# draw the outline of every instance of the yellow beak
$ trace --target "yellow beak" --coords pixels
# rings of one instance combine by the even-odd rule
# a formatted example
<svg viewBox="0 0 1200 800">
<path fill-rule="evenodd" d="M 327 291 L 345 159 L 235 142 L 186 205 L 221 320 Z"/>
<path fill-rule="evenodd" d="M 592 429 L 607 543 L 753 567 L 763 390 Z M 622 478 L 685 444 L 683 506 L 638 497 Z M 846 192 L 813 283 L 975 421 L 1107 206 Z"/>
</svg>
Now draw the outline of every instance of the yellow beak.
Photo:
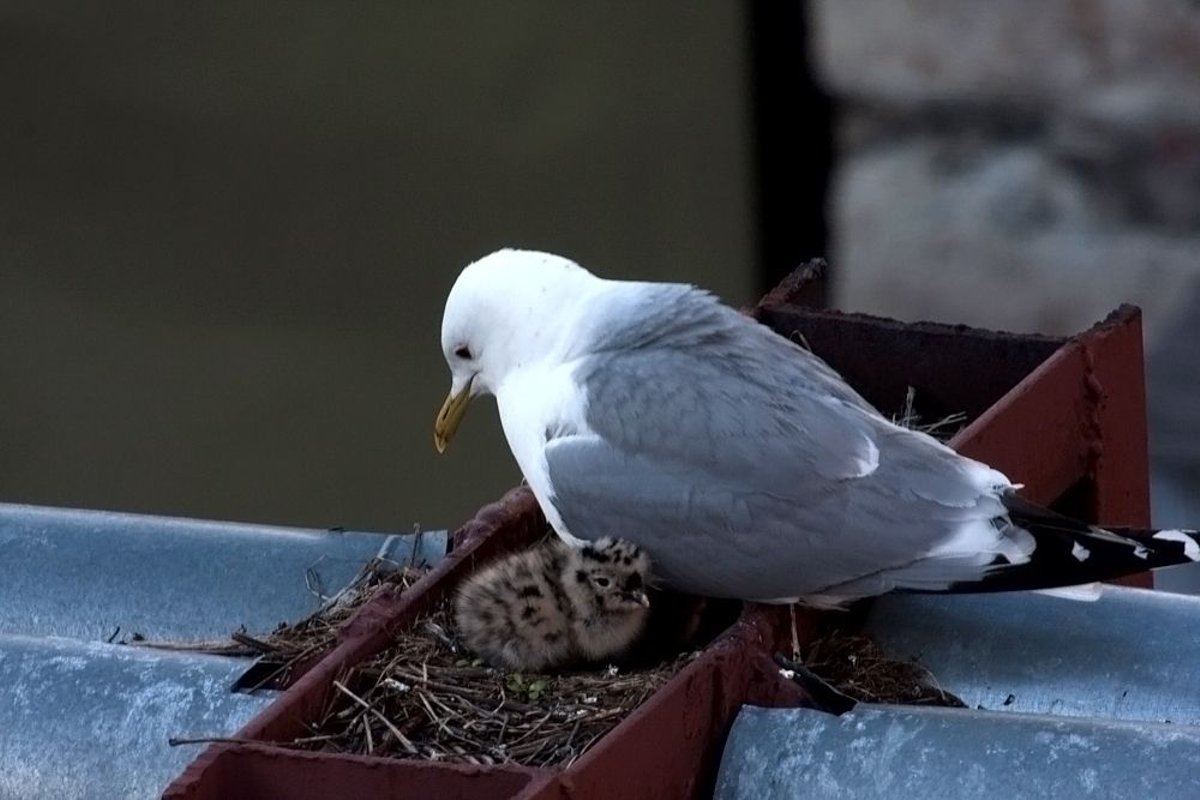
<svg viewBox="0 0 1200 800">
<path fill-rule="evenodd" d="M 435 421 L 434 430 L 434 443 L 438 453 L 443 453 L 449 442 L 453 437 L 466 412 L 467 406 L 471 398 L 471 381 L 457 394 L 451 393 L 442 405 Z"/>
</svg>

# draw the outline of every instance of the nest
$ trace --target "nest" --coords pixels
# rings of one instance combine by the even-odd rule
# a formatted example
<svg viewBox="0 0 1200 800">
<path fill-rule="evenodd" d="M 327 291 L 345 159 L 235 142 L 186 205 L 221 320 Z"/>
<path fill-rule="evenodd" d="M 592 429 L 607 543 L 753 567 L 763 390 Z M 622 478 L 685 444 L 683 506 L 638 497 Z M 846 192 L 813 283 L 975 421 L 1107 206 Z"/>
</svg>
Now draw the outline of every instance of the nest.
<svg viewBox="0 0 1200 800">
<path fill-rule="evenodd" d="M 908 385 L 904 402 L 900 411 L 892 416 L 892 421 L 899 426 L 927 434 L 943 442 L 947 442 L 967 425 L 968 419 L 967 414 L 960 412 L 953 413 L 931 422 L 924 421 L 921 414 L 917 411 L 915 401 L 916 391 L 914 387 Z"/>
<path fill-rule="evenodd" d="M 397 635 L 385 651 L 334 680 L 325 708 L 303 737 L 277 744 L 317 751 L 423 759 L 483 765 L 514 764 L 539 768 L 566 768 L 698 655 L 694 648 L 710 640 L 736 619 L 741 604 L 701 603 L 665 592 L 655 598 L 651 624 L 642 646 L 636 647 L 624 666 L 550 674 L 522 674 L 489 667 L 458 643 L 448 602 Z M 224 642 L 182 643 L 137 641 L 138 645 L 262 656 L 238 683 L 238 689 L 283 688 L 337 643 L 338 630 L 359 608 L 384 591 L 406 592 L 428 570 L 387 561 L 369 562 L 348 587 L 326 601 L 318 611 L 293 625 L 283 625 L 261 640 L 240 631 Z M 856 633 L 832 632 L 808 646 L 803 667 L 846 697 L 861 702 L 964 706 L 959 699 L 939 688 L 930 673 L 916 662 L 889 659 L 871 639 Z M 214 741 L 241 741 L 222 737 L 171 738 L 172 745 Z"/>
<path fill-rule="evenodd" d="M 805 666 L 837 691 L 857 701 L 881 704 L 898 704 L 955 707 L 965 707 L 965 703 L 954 695 L 941 689 L 933 675 L 917 662 L 889 658 L 871 638 L 861 634 L 836 633 L 817 640 L 806 648 Z"/>
<path fill-rule="evenodd" d="M 330 697 L 317 721 L 308 725 L 308 734 L 288 744 L 318 751 L 414 758 L 484 765 L 511 763 L 541 768 L 569 766 L 697 655 L 691 651 L 636 669 L 607 668 L 552 674 L 521 674 L 487 666 L 458 642 L 449 605 L 445 604 L 396 637 L 392 645 L 373 659 L 355 667 L 334 682 Z M 939 687 L 931 674 L 918 663 L 890 658 L 867 635 L 834 631 L 807 646 L 805 666 L 839 693 L 860 702 L 963 707 L 962 701 Z"/>
<path fill-rule="evenodd" d="M 516 763 L 533 767 L 567 767 L 677 672 L 693 655 L 685 655 L 650 668 L 625 672 L 615 667 L 550 675 L 521 674 L 488 667 L 454 641 L 449 609 L 445 606 L 399 635 L 392 646 L 372 660 L 358 666 L 333 684 L 334 690 L 320 720 L 310 726 L 312 734 L 292 742 L 298 746 L 321 751 L 422 758 L 478 764 Z"/>
<path fill-rule="evenodd" d="M 489 667 L 458 643 L 449 602 L 395 636 L 392 645 L 369 661 L 356 665 L 333 682 L 325 707 L 303 736 L 276 744 L 316 751 L 447 761 L 480 765 L 513 764 L 539 768 L 567 768 L 699 654 L 693 649 L 732 622 L 740 605 L 703 609 L 668 593 L 656 599 L 659 631 L 649 630 L 644 642 L 670 643 L 669 650 L 634 651 L 625 666 L 551 674 L 525 674 Z M 369 564 L 348 588 L 329 600 L 316 613 L 293 625 L 282 626 L 260 641 L 241 632 L 232 636 L 238 646 L 263 656 L 238 684 L 241 689 L 283 686 L 336 644 L 337 631 L 356 610 L 384 590 L 407 591 L 427 570 L 381 562 Z M 930 673 L 916 662 L 891 659 L 867 636 L 833 630 L 807 646 L 803 668 L 846 698 L 862 702 L 963 707 L 958 698 L 940 689 Z M 219 737 L 171 738 L 171 745 L 240 740 Z M 684 629 L 687 635 L 673 639 L 664 632 Z"/>
<path fill-rule="evenodd" d="M 263 688 L 282 689 L 289 685 L 294 677 L 335 645 L 339 628 L 361 607 L 382 591 L 391 590 L 402 592 L 407 590 L 429 570 L 423 567 L 399 566 L 394 562 L 382 559 L 375 559 L 367 563 L 347 587 L 330 598 L 315 612 L 294 624 L 282 624 L 264 639 L 256 639 L 241 631 L 231 634 L 231 640 L 245 649 L 244 655 L 260 655 L 262 659 L 238 681 L 237 688 L 242 691 L 253 691 Z"/>
</svg>

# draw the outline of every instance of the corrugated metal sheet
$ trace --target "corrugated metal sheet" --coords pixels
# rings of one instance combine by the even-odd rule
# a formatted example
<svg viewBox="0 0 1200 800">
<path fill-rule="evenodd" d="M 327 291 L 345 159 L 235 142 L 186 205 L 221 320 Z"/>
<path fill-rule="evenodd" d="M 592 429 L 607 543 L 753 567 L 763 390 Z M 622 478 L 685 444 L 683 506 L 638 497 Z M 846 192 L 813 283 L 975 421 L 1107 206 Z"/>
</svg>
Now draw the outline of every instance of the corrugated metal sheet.
<svg viewBox="0 0 1200 800">
<path fill-rule="evenodd" d="M 15 800 L 34 798 L 153 798 L 198 752 L 195 746 L 169 747 L 167 740 L 173 736 L 226 734 L 236 730 L 274 695 L 251 696 L 229 692 L 230 685 L 248 664 L 244 660 L 59 639 L 0 636 L 0 682 L 4 699 L 0 709 L 0 798 Z"/>
<path fill-rule="evenodd" d="M 154 640 L 222 639 L 241 626 L 260 634 L 307 615 L 357 576 L 368 561 L 381 557 L 400 564 L 437 562 L 448 544 L 445 531 L 401 535 L 296 529 L 113 513 L 0 504 L 0 798 L 154 798 L 198 752 L 197 746 L 169 747 L 169 737 L 223 736 L 234 732 L 275 695 L 250 696 L 229 690 L 250 664 L 250 660 L 112 644 L 137 632 Z"/>
<path fill-rule="evenodd" d="M 877 599 L 864 628 L 891 657 L 918 659 L 942 688 L 959 696 L 969 708 L 947 709 L 861 705 L 841 717 L 808 710 L 743 709 L 736 721 L 722 763 L 718 798 L 851 797 L 1200 797 L 1200 683 L 1195 679 L 1200 658 L 1200 598 L 1105 585 L 1097 602 L 1076 602 L 1034 593 L 962 596 L 894 595 Z"/>
<path fill-rule="evenodd" d="M 1090 720 L 1027 714 L 969 712 L 961 710 L 862 705 L 841 717 L 805 709 L 765 709 L 747 706 L 737 717 L 725 752 L 715 795 L 718 800 L 792 800 L 796 798 L 1003 798 L 1190 798 L 1200 796 L 1200 729 L 1187 726 Z"/>
<path fill-rule="evenodd" d="M 865 629 L 892 657 L 915 658 L 928 668 L 941 687 L 959 696 L 973 708 L 1200 725 L 1200 598 L 1124 587 L 1105 586 L 1097 602 L 1075 602 L 1032 593 L 962 596 L 893 595 L 877 600 Z"/>
<path fill-rule="evenodd" d="M 411 559 L 433 563 L 446 551 L 446 532 L 399 536 L 360 532 L 302 529 L 92 511 L 0 504 L 0 633 L 64 636 L 87 640 L 107 640 L 120 627 L 120 638 L 136 632 L 153 639 L 198 639 L 225 636 L 242 624 L 251 632 L 268 632 L 282 621 L 298 619 L 320 606 L 319 594 L 330 594 L 348 583 L 367 560 L 379 555 L 405 564 Z"/>
</svg>

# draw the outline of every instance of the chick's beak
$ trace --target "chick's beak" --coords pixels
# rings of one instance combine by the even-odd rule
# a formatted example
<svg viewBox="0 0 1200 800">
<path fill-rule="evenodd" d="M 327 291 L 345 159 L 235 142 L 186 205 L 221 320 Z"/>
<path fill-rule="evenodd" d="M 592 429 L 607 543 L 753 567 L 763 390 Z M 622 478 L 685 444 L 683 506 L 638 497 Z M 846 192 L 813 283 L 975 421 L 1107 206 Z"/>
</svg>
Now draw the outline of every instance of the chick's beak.
<svg viewBox="0 0 1200 800">
<path fill-rule="evenodd" d="M 649 608 L 650 604 L 649 599 L 645 591 L 638 590 L 636 591 L 627 592 L 626 595 L 630 600 L 645 608 Z"/>
<path fill-rule="evenodd" d="M 468 404 L 471 398 L 471 389 L 472 379 L 457 393 L 452 391 L 442 405 L 435 421 L 434 430 L 434 443 L 438 453 L 443 453 L 465 415 Z"/>
</svg>

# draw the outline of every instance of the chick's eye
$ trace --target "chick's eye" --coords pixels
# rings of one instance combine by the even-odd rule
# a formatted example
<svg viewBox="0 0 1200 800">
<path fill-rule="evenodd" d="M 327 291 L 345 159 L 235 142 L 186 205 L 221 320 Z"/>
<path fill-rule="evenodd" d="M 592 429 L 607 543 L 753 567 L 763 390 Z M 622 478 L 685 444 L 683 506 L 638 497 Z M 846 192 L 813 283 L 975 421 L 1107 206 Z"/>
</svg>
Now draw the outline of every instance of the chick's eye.
<svg viewBox="0 0 1200 800">
<path fill-rule="evenodd" d="M 593 579 L 596 586 L 603 589 L 609 587 L 611 583 L 610 579 L 606 577 L 597 577 Z"/>
<path fill-rule="evenodd" d="M 454 355 L 459 358 L 469 360 L 472 358 L 470 348 L 464 345 L 459 347 L 454 351 Z"/>
</svg>

